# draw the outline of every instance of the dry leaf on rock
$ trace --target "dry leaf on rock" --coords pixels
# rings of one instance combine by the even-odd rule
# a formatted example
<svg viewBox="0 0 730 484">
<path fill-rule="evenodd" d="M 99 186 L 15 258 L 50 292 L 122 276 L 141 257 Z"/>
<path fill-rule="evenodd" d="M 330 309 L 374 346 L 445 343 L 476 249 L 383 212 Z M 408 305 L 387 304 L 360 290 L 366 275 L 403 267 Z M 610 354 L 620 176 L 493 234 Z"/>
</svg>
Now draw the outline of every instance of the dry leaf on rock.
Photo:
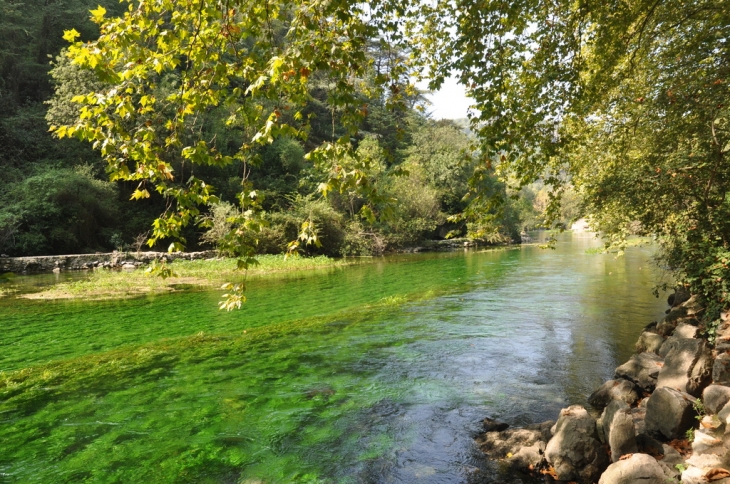
<svg viewBox="0 0 730 484">
<path fill-rule="evenodd" d="M 713 468 L 707 472 L 703 477 L 709 481 L 714 481 L 729 477 L 730 477 L 730 471 L 722 468 Z"/>
</svg>

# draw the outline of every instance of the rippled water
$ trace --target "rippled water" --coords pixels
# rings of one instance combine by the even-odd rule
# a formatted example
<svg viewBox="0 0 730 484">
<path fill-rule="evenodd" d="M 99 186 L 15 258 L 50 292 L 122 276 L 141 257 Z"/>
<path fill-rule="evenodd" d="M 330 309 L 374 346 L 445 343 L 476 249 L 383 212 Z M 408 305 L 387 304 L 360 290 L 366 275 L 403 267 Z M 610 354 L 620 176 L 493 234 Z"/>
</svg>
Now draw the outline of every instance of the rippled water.
<svg viewBox="0 0 730 484">
<path fill-rule="evenodd" d="M 261 279 L 252 285 L 245 310 L 227 314 L 216 310 L 217 292 L 191 292 L 111 303 L 40 303 L 7 298 L 0 303 L 0 369 L 11 370 L 41 365 L 48 382 L 0 394 L 0 482 L 194 482 L 459 483 L 522 482 L 522 477 L 505 475 L 479 455 L 471 439 L 486 415 L 516 425 L 553 419 L 562 406 L 582 402 L 629 355 L 642 326 L 661 316 L 666 304 L 650 295 L 654 280 L 647 249 L 631 249 L 624 258 L 585 252 L 598 243 L 589 237 L 569 236 L 554 251 L 528 247 L 492 251 L 400 256 L 352 267 L 273 280 Z M 200 331 L 213 336 L 188 338 Z"/>
</svg>

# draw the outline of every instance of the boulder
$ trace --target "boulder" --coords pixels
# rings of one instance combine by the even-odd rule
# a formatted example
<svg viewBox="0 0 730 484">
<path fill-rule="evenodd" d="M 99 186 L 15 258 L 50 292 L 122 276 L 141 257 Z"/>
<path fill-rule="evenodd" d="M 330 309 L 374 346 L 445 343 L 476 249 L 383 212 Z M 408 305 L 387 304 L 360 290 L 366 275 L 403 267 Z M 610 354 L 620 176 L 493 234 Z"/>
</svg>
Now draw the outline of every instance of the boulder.
<svg viewBox="0 0 730 484">
<path fill-rule="evenodd" d="M 672 307 L 681 305 L 685 302 L 690 299 L 691 295 L 688 290 L 683 287 L 676 288 L 674 293 L 669 295 L 667 302 Z"/>
<path fill-rule="evenodd" d="M 489 431 L 477 437 L 476 441 L 481 450 L 486 454 L 495 459 L 503 459 L 508 466 L 513 469 L 527 472 L 535 469 L 543 462 L 543 455 L 547 442 L 551 437 L 550 429 L 555 422 L 550 421 L 539 424 L 531 425 L 520 428 L 511 428 L 500 431 Z"/>
<path fill-rule="evenodd" d="M 634 422 L 629 409 L 617 411 L 612 420 L 610 427 L 610 432 L 608 440 L 611 452 L 611 458 L 613 462 L 617 462 L 621 457 L 627 454 L 632 454 L 638 452 Z"/>
<path fill-rule="evenodd" d="M 726 353 L 720 353 L 715 359 L 712 371 L 712 379 L 713 383 L 725 385 L 730 385 L 730 354 Z"/>
<path fill-rule="evenodd" d="M 660 357 L 665 358 L 670 351 L 677 346 L 678 342 L 681 338 L 674 336 L 669 336 L 664 342 L 658 351 L 656 352 Z"/>
<path fill-rule="evenodd" d="M 711 380 L 712 370 L 712 354 L 705 341 L 691 338 L 678 338 L 664 358 L 664 364 L 659 372 L 656 384 L 657 388 L 668 387 L 677 389 L 698 397 Z"/>
<path fill-rule="evenodd" d="M 684 438 L 686 431 L 694 426 L 696 413 L 693 407 L 695 399 L 692 395 L 667 387 L 662 387 L 656 389 L 649 399 L 647 405 L 645 423 L 647 432 L 652 435 L 662 437 L 670 440 Z"/>
<path fill-rule="evenodd" d="M 606 382 L 599 388 L 589 396 L 588 401 L 593 407 L 600 410 L 606 407 L 611 401 L 616 400 L 625 402 L 629 405 L 633 405 L 640 397 L 640 390 L 633 382 L 623 379 L 611 380 Z"/>
<path fill-rule="evenodd" d="M 682 322 L 677 325 L 672 334 L 672 336 L 683 338 L 695 338 L 698 330 L 697 326 L 692 325 L 685 322 Z"/>
<path fill-rule="evenodd" d="M 706 413 L 710 415 L 717 415 L 722 408 L 730 401 L 730 387 L 722 385 L 713 384 L 706 387 L 702 394 L 702 398 Z"/>
<path fill-rule="evenodd" d="M 702 454 L 718 456 L 726 454 L 727 452 L 723 445 L 723 441 L 715 437 L 706 431 L 700 430 L 696 430 L 694 433 L 694 437 L 692 443 L 693 457 L 697 457 Z M 705 465 L 701 465 L 694 463 L 699 467 L 710 467 L 722 464 L 718 460 L 719 464 Z"/>
<path fill-rule="evenodd" d="M 484 432 L 500 432 L 509 428 L 509 424 L 497 421 L 489 418 L 485 418 L 482 423 Z"/>
<path fill-rule="evenodd" d="M 613 463 L 608 467 L 599 480 L 599 484 L 635 484 L 640 481 L 643 484 L 666 484 L 666 476 L 663 469 L 655 459 L 649 455 L 636 453 L 631 456 L 630 458 Z"/>
<path fill-rule="evenodd" d="M 646 351 L 650 352 L 657 353 L 659 349 L 662 345 L 664 341 L 664 337 L 656 333 L 644 331 L 641 335 L 635 346 L 638 353 L 644 352 Z"/>
<path fill-rule="evenodd" d="M 635 431 L 637 435 L 642 434 L 646 432 L 645 427 L 646 407 L 637 407 L 635 408 L 631 408 L 630 412 L 634 425 Z"/>
<path fill-rule="evenodd" d="M 610 435 L 612 423 L 615 416 L 618 412 L 629 410 L 629 406 L 624 402 L 616 400 L 618 401 L 612 401 L 604 410 L 600 418 L 604 438 L 605 438 L 604 442 L 607 443 L 610 441 Z"/>
<path fill-rule="evenodd" d="M 637 437 L 636 437 L 638 449 L 639 452 L 647 454 L 654 456 L 660 456 L 665 454 L 662 443 L 645 433 L 637 433 Z"/>
<path fill-rule="evenodd" d="M 699 299 L 696 295 L 692 295 L 688 300 L 681 304 L 680 308 L 685 310 L 686 316 L 691 317 L 698 316 L 705 310 Z"/>
<path fill-rule="evenodd" d="M 717 414 L 721 424 L 727 425 L 730 424 L 730 402 L 727 402 L 723 407 Z"/>
<path fill-rule="evenodd" d="M 545 456 L 548 462 L 555 470 L 558 480 L 577 481 L 583 483 L 591 483 L 596 481 L 609 463 L 608 455 L 602 445 L 597 439 L 596 422 L 581 405 L 573 405 L 561 411 L 559 419 L 554 428 L 553 437 L 548 443 L 545 450 Z"/>
<path fill-rule="evenodd" d="M 630 360 L 617 368 L 615 374 L 615 378 L 621 378 L 626 379 L 634 383 L 644 391 L 648 392 L 652 391 L 655 387 L 660 368 L 663 366 L 663 359 L 653 353 L 646 353 L 633 354 Z"/>
<path fill-rule="evenodd" d="M 678 324 L 678 320 L 687 316 L 687 309 L 683 307 L 678 307 L 671 310 L 657 325 L 656 329 L 657 333 L 663 336 L 668 336 L 671 334 Z"/>
</svg>

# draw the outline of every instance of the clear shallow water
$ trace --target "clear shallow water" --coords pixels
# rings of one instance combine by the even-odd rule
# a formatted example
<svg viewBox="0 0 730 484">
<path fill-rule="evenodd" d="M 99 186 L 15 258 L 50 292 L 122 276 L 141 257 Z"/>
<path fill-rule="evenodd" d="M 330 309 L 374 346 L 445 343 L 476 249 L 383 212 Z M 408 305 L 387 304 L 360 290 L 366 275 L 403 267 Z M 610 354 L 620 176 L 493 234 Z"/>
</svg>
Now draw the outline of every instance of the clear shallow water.
<svg viewBox="0 0 730 484">
<path fill-rule="evenodd" d="M 275 280 L 262 279 L 252 284 L 245 310 L 226 314 L 216 310 L 217 292 L 193 292 L 106 303 L 41 303 L 0 298 L 0 368 L 8 370 L 41 365 L 48 378 L 21 390 L 0 387 L 0 482 L 218 482 L 449 483 L 522 482 L 520 476 L 506 476 L 477 453 L 471 438 L 485 415 L 517 425 L 553 419 L 564 405 L 581 402 L 628 357 L 642 326 L 659 317 L 666 305 L 650 295 L 653 280 L 647 249 L 631 249 L 624 258 L 585 252 L 597 243 L 591 238 L 575 236 L 551 251 L 530 247 L 495 251 L 403 256 L 354 267 Z M 418 300 L 363 309 L 364 305 L 397 300 L 404 295 Z M 184 338 L 202 331 L 215 337 Z"/>
</svg>

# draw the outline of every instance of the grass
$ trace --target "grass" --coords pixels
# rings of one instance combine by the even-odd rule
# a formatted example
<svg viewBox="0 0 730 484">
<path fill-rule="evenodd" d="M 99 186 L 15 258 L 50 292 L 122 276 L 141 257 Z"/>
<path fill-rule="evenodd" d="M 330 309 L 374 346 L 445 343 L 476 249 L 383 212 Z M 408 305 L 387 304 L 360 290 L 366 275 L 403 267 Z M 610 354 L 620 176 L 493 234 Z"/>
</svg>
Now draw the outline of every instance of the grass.
<svg viewBox="0 0 730 484">
<path fill-rule="evenodd" d="M 141 294 L 168 292 L 174 291 L 186 286 L 209 287 L 219 286 L 226 282 L 237 282 L 246 277 L 256 277 L 305 270 L 338 268 L 354 264 L 354 260 L 333 259 L 324 256 L 310 257 L 291 257 L 287 258 L 283 255 L 264 255 L 257 257 L 258 263 L 246 272 L 237 270 L 235 259 L 216 259 L 187 261 L 182 259 L 168 264 L 174 276 L 164 278 L 148 274 L 143 268 L 132 271 L 120 271 L 104 269 L 92 272 L 88 279 L 57 284 L 40 292 L 25 294 L 21 297 L 32 299 L 112 299 L 137 296 Z M 5 294 L 0 291 L 0 297 Z"/>
</svg>

